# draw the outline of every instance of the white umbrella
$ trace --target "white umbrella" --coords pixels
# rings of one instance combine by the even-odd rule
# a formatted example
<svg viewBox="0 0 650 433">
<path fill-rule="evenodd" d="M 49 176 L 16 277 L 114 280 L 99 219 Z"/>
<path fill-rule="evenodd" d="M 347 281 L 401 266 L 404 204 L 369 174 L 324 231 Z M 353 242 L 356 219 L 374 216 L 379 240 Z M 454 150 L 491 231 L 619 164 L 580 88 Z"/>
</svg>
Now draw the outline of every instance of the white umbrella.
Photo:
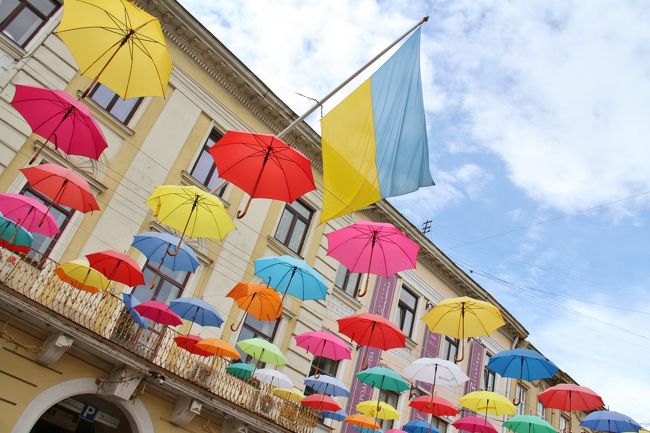
<svg viewBox="0 0 650 433">
<path fill-rule="evenodd" d="M 289 378 L 285 374 L 273 369 L 267 368 L 259 369 L 254 372 L 253 376 L 257 379 L 262 383 L 275 387 L 288 388 L 292 388 L 293 384 Z"/>
<path fill-rule="evenodd" d="M 436 384 L 446 386 L 455 387 L 464 383 L 470 378 L 455 364 L 450 361 L 437 358 L 419 358 L 402 370 L 403 375 L 409 378 L 413 381 L 419 381 L 427 383 L 431 383 L 435 387 Z"/>
</svg>

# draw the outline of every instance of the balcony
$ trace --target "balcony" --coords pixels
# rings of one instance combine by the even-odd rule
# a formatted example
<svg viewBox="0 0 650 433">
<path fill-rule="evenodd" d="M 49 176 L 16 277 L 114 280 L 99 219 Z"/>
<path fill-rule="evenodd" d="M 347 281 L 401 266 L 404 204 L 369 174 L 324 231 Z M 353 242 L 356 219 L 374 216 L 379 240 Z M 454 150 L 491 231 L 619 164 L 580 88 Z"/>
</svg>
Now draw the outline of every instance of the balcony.
<svg viewBox="0 0 650 433">
<path fill-rule="evenodd" d="M 270 388 L 255 381 L 240 379 L 225 372 L 227 362 L 220 358 L 206 358 L 194 355 L 176 346 L 174 338 L 180 334 L 175 330 L 165 326 L 152 324 L 145 330 L 138 327 L 131 318 L 118 295 L 106 291 L 95 294 L 80 291 L 61 281 L 54 273 L 57 263 L 47 259 L 42 267 L 37 267 L 22 257 L 0 248 L 0 290 L 18 300 L 26 302 L 48 315 L 66 319 L 81 327 L 82 332 L 105 346 L 108 351 L 120 351 L 161 372 L 167 377 L 194 385 L 216 397 L 235 405 L 290 431 L 300 433 L 311 433 L 318 422 L 314 411 L 298 404 L 280 399 L 272 394 Z"/>
</svg>

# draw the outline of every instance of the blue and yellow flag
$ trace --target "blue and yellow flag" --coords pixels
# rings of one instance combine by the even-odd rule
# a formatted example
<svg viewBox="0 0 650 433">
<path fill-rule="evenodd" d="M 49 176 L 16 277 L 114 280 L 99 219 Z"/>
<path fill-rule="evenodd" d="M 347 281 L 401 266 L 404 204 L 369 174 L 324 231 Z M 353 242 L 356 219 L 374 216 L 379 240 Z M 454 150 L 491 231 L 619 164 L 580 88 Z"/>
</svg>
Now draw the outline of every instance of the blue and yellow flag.
<svg viewBox="0 0 650 433">
<path fill-rule="evenodd" d="M 420 69 L 420 29 L 419 27 L 388 61 L 321 120 L 324 187 L 324 198 L 321 222 L 359 210 L 383 198 L 405 194 L 434 184 L 429 169 L 428 147 Z"/>
</svg>

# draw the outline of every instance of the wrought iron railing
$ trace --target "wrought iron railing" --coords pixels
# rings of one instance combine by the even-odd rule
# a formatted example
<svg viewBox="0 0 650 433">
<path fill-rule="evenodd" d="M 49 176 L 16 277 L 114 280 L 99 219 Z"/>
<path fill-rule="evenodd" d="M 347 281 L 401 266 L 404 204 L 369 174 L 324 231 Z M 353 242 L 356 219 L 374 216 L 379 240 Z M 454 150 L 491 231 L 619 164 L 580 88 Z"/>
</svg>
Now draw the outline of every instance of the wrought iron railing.
<svg viewBox="0 0 650 433">
<path fill-rule="evenodd" d="M 54 273 L 57 263 L 48 259 L 39 267 L 0 247 L 0 287 L 17 292 L 47 308 L 53 313 L 64 317 L 87 329 L 91 333 L 109 340 L 125 348 L 135 356 L 148 360 L 162 369 L 172 373 L 226 400 L 251 411 L 293 432 L 310 433 L 317 424 L 317 418 L 314 411 L 298 404 L 280 399 L 271 393 L 269 388 L 254 381 L 241 379 L 226 373 L 227 362 L 219 358 L 207 358 L 191 354 L 175 345 L 174 338 L 180 334 L 175 330 L 165 326 L 152 324 L 146 329 L 141 329 L 135 324 L 118 295 L 105 291 L 95 294 L 78 290 L 58 278 Z"/>
</svg>

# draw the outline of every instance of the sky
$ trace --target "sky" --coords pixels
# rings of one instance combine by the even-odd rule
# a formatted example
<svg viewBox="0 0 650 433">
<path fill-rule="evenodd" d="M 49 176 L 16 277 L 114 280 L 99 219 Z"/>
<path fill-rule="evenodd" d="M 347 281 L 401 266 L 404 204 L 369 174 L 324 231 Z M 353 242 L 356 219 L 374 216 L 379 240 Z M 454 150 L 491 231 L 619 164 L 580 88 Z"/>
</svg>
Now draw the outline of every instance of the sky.
<svg viewBox="0 0 650 433">
<path fill-rule="evenodd" d="M 430 239 L 514 314 L 530 333 L 530 341 L 578 382 L 600 393 L 609 409 L 625 413 L 650 427 L 650 403 L 643 398 L 650 383 L 650 229 L 650 26 L 650 3 L 639 1 L 533 1 L 519 2 L 474 0 L 440 1 L 305 0 L 243 1 L 180 0 L 182 4 L 297 113 L 302 114 L 313 102 L 297 93 L 314 98 L 322 97 L 424 16 L 431 16 L 422 29 L 421 62 L 431 170 L 436 186 L 390 200 L 416 227 L 431 219 Z M 323 108 L 326 112 L 355 88 L 349 86 Z M 318 131 L 319 111 L 307 120 Z"/>
</svg>

